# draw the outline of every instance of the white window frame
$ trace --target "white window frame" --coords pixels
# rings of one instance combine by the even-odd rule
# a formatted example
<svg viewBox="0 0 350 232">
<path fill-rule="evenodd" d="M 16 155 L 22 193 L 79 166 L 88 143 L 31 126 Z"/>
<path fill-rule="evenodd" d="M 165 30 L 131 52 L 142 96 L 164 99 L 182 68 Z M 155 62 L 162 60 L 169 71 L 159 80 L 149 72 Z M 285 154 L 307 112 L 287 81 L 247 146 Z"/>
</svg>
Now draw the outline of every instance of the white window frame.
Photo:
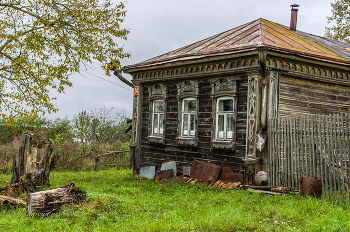
<svg viewBox="0 0 350 232">
<path fill-rule="evenodd" d="M 196 135 L 196 126 L 197 110 L 197 99 L 192 97 L 182 98 L 181 119 L 181 137 L 193 137 L 193 139 Z M 196 110 L 185 110 L 185 101 L 195 101 Z M 184 129 L 185 123 L 184 125 L 185 119 L 184 121 L 185 115 L 188 115 L 187 127 L 188 129 L 186 134 Z M 191 116 L 193 116 L 193 130 L 194 132 L 192 134 L 191 125 Z"/>
<path fill-rule="evenodd" d="M 152 109 L 152 135 L 161 136 L 163 136 L 164 132 L 164 115 L 165 109 L 163 109 L 163 111 L 155 111 L 155 106 L 156 102 L 163 102 L 164 108 L 165 108 L 165 101 L 160 99 L 158 100 L 154 100 L 152 104 L 153 104 Z M 154 120 L 156 115 L 158 119 L 157 124 L 157 130 L 155 133 L 155 125 Z M 162 115 L 163 117 L 163 119 L 161 121 L 160 119 Z M 162 131 L 160 128 L 161 124 L 162 126 Z"/>
<path fill-rule="evenodd" d="M 215 115 L 216 119 L 215 134 L 215 139 L 218 140 L 232 141 L 235 131 L 234 125 L 235 109 L 235 98 L 226 96 L 227 97 L 218 97 L 216 100 L 216 110 Z M 221 100 L 232 100 L 233 104 L 232 109 L 232 111 L 219 111 L 219 104 Z M 232 125 L 233 128 L 232 129 L 231 136 L 227 136 L 227 117 L 228 115 L 232 115 L 233 120 Z M 219 115 L 223 115 L 224 117 L 224 130 L 222 131 L 219 131 Z M 221 136 L 219 136 L 219 133 L 221 132 L 224 134 Z"/>
</svg>

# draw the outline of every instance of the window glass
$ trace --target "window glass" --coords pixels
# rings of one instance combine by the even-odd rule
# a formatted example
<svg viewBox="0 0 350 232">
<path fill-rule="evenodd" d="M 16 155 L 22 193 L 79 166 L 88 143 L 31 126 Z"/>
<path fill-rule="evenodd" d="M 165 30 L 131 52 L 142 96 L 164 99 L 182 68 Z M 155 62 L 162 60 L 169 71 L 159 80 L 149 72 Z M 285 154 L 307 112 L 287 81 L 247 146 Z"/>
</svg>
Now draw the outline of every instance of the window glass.
<svg viewBox="0 0 350 232">
<path fill-rule="evenodd" d="M 154 135 L 155 134 L 158 134 L 158 114 L 154 114 L 153 130 Z"/>
<path fill-rule="evenodd" d="M 153 103 L 153 126 L 152 124 L 153 130 L 153 134 L 158 135 L 162 135 L 163 133 L 164 127 L 163 123 L 164 119 L 164 115 L 165 103 L 163 100 L 155 100 Z"/>
<path fill-rule="evenodd" d="M 184 114 L 183 117 L 183 135 L 188 135 L 188 114 Z"/>
<path fill-rule="evenodd" d="M 190 130 L 191 128 L 190 135 L 193 136 L 195 135 L 195 117 L 192 113 L 191 115 L 191 119 L 190 124 L 191 127 Z"/>
<path fill-rule="evenodd" d="M 162 134 L 163 134 L 163 128 L 164 114 L 160 114 L 159 121 L 159 133 Z"/>
<path fill-rule="evenodd" d="M 233 138 L 234 128 L 234 99 L 232 98 L 227 97 L 217 98 L 217 102 L 216 121 L 217 119 L 216 126 L 216 138 L 218 139 L 229 140 Z"/>
<path fill-rule="evenodd" d="M 233 111 L 233 99 L 222 99 L 224 100 L 219 100 L 219 111 Z"/>
<path fill-rule="evenodd" d="M 232 114 L 228 114 L 227 117 L 227 127 L 226 132 L 227 130 L 226 138 L 232 138 L 233 130 L 233 116 Z"/>
<path fill-rule="evenodd" d="M 165 105 L 164 101 L 154 101 L 154 112 L 164 111 L 164 105 Z"/>
<path fill-rule="evenodd" d="M 184 100 L 184 111 L 196 111 L 196 101 L 194 100 Z"/>
</svg>

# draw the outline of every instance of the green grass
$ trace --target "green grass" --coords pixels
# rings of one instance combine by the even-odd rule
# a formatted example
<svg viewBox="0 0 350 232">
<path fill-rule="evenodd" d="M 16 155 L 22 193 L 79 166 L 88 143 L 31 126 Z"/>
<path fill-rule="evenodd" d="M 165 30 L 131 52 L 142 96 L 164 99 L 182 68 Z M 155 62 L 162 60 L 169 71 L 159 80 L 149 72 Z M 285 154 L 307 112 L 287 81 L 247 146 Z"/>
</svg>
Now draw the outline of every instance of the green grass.
<svg viewBox="0 0 350 232">
<path fill-rule="evenodd" d="M 87 191 L 88 201 L 82 205 L 68 208 L 60 214 L 49 217 L 33 217 L 25 216 L 25 208 L 14 209 L 0 208 L 0 231 L 309 231 L 350 231 L 350 210 L 349 206 L 297 195 L 277 196 L 265 196 L 258 194 L 252 194 L 244 190 L 225 190 L 208 188 L 201 185 L 176 184 L 164 186 L 155 181 L 137 179 L 133 177 L 131 170 L 116 170 L 112 169 L 96 172 L 52 172 L 50 176 L 51 188 L 57 187 L 68 184 L 73 181 Z M 10 179 L 11 175 L 0 175 L 0 186 L 4 186 Z"/>
</svg>

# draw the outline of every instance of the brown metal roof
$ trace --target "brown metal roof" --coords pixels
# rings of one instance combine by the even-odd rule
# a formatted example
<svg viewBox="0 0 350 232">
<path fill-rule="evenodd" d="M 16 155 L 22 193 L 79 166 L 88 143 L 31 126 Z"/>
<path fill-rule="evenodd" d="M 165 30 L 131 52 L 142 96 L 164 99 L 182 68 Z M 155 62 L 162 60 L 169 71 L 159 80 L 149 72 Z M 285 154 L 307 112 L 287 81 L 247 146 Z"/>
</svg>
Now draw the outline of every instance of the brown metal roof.
<svg viewBox="0 0 350 232">
<path fill-rule="evenodd" d="M 342 42 L 327 39 L 298 31 L 292 31 L 288 27 L 263 19 L 259 19 L 254 21 L 216 35 L 195 43 L 153 58 L 137 64 L 124 67 L 124 70 L 127 71 L 133 68 L 150 66 L 182 60 L 190 60 L 210 56 L 242 52 L 249 50 L 254 50 L 259 45 L 266 45 L 269 49 L 278 50 L 287 53 L 292 53 L 303 56 L 312 57 L 318 59 L 342 63 L 350 63 L 350 45 Z"/>
</svg>

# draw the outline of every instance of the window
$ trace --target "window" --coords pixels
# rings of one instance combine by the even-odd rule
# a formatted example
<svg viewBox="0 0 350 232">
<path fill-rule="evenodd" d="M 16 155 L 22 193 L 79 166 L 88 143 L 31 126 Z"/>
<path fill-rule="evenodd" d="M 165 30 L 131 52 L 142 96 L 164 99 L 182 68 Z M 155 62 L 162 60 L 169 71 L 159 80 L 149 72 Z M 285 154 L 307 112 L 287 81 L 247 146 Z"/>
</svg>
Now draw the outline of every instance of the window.
<svg viewBox="0 0 350 232">
<path fill-rule="evenodd" d="M 182 136 L 187 137 L 194 137 L 195 135 L 195 131 L 196 125 L 195 127 L 196 121 L 197 107 L 197 103 L 195 98 L 186 98 L 182 100 Z"/>
<path fill-rule="evenodd" d="M 225 78 L 215 79 L 211 82 L 212 89 L 213 109 L 213 127 L 214 131 L 212 135 L 212 148 L 217 149 L 234 150 L 236 143 L 236 126 L 237 104 L 237 94 L 238 92 L 237 79 L 230 77 L 223 77 Z"/>
<path fill-rule="evenodd" d="M 199 92 L 199 85 L 198 81 L 191 80 L 187 80 L 182 82 L 177 83 L 178 95 L 177 94 L 178 100 L 178 120 L 177 141 L 178 145 L 185 146 L 192 146 L 196 147 L 198 144 L 198 112 L 199 104 L 198 100 Z"/>
<path fill-rule="evenodd" d="M 152 134 L 155 135 L 163 135 L 164 127 L 164 110 L 165 104 L 163 100 L 157 100 L 153 101 L 153 115 Z"/>
<path fill-rule="evenodd" d="M 233 129 L 234 121 L 234 101 L 232 97 L 222 97 L 217 99 L 217 103 L 216 122 L 216 139 L 228 140 L 232 140 L 233 136 L 234 128 Z"/>
<path fill-rule="evenodd" d="M 148 138 L 148 142 L 151 144 L 160 144 L 165 145 L 165 127 L 167 103 L 167 86 L 160 84 L 156 84 L 146 87 L 149 91 L 149 111 Z"/>
</svg>

